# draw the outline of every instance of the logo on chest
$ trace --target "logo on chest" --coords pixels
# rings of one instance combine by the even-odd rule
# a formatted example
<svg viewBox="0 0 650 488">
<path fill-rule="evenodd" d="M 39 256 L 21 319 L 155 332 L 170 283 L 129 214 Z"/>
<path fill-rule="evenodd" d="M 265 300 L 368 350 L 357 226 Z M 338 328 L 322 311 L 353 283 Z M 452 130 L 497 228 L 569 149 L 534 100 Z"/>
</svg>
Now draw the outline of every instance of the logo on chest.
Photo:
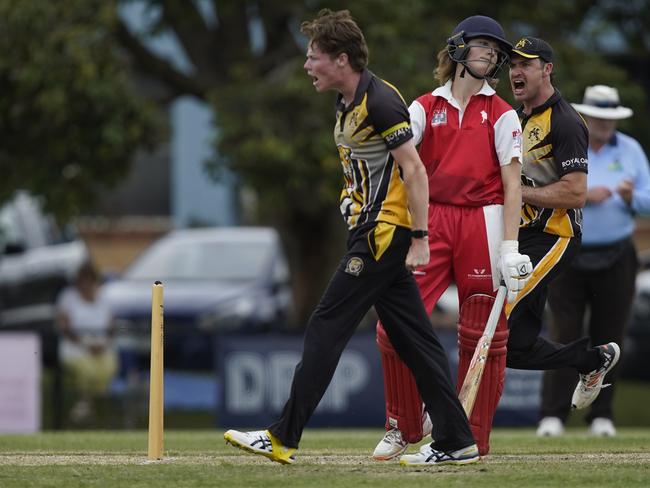
<svg viewBox="0 0 650 488">
<path fill-rule="evenodd" d="M 621 172 L 623 171 L 623 167 L 620 161 L 616 160 L 615 160 L 611 162 L 610 162 L 607 169 L 611 172 Z"/>
<path fill-rule="evenodd" d="M 433 111 L 431 119 L 431 126 L 433 127 L 447 124 L 447 114 L 446 107 L 442 109 L 437 109 Z"/>
<path fill-rule="evenodd" d="M 349 119 L 349 127 L 352 129 L 356 129 L 359 123 L 358 120 L 359 115 L 357 110 L 355 110 L 351 112 Z"/>
<path fill-rule="evenodd" d="M 541 127 L 537 126 L 534 126 L 529 129 L 527 136 L 528 141 L 533 144 L 538 143 L 542 140 L 542 131 Z"/>
</svg>

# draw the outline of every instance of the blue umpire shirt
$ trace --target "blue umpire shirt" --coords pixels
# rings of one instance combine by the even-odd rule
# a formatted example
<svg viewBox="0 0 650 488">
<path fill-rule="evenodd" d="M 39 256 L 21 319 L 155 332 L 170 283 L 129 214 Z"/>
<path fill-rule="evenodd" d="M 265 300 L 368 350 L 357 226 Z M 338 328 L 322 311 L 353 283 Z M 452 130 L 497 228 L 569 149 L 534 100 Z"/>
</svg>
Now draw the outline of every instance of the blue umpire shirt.
<svg viewBox="0 0 650 488">
<path fill-rule="evenodd" d="M 605 186 L 611 190 L 612 196 L 599 204 L 587 204 L 583 210 L 583 227 L 582 244 L 587 246 L 592 245 L 606 245 L 631 236 L 635 227 L 634 218 L 636 214 L 650 214 L 650 170 L 647 157 L 639 143 L 634 139 L 617 131 L 609 142 L 596 153 L 590 147 L 588 153 L 588 187 Z M 616 191 L 617 186 L 625 179 L 632 181 L 634 186 L 631 204 L 629 206 Z"/>
</svg>

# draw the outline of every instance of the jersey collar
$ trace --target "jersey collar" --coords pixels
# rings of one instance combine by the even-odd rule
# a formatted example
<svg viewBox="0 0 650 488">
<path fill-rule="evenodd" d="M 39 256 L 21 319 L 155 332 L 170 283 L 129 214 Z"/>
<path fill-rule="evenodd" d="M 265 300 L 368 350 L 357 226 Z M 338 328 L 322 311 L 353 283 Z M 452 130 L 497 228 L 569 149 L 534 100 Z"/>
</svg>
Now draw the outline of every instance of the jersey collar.
<svg viewBox="0 0 650 488">
<path fill-rule="evenodd" d="M 556 87 L 553 94 L 541 105 L 533 108 L 530 115 L 525 115 L 523 105 L 518 108 L 517 112 L 521 119 L 523 117 L 527 118 L 533 115 L 544 112 L 546 110 L 550 107 L 556 104 L 561 98 L 561 93 Z"/>
<path fill-rule="evenodd" d="M 435 89 L 432 93 L 433 96 L 439 96 L 446 99 L 449 103 L 453 99 L 452 90 L 451 92 L 452 84 L 452 80 L 448 80 L 445 84 Z M 488 82 L 484 80 L 483 84 L 481 88 L 475 95 L 480 95 L 491 96 L 495 94 L 495 90 L 490 86 Z"/>
<path fill-rule="evenodd" d="M 616 130 L 608 143 L 609 145 L 613 146 L 617 146 L 618 144 L 618 136 Z"/>
<path fill-rule="evenodd" d="M 338 111 L 345 112 L 350 110 L 354 107 L 360 104 L 367 90 L 373 75 L 371 71 L 364 68 L 361 74 L 358 85 L 356 89 L 354 99 L 352 103 L 346 108 L 342 100 L 343 95 L 339 92 L 336 100 L 336 108 Z"/>
</svg>

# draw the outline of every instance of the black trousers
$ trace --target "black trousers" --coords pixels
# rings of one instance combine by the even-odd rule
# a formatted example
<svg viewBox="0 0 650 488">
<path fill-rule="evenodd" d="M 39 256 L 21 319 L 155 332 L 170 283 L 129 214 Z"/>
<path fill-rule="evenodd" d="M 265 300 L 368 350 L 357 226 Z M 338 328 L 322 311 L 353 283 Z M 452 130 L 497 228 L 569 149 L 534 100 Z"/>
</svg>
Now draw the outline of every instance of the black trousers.
<svg viewBox="0 0 650 488">
<path fill-rule="evenodd" d="M 518 296 L 514 304 L 508 304 L 506 308 L 510 332 L 507 346 L 508 350 L 506 364 L 508 368 L 531 370 L 548 370 L 569 367 L 576 369 L 581 373 L 586 373 L 596 368 L 600 357 L 595 349 L 587 349 L 588 338 L 581 338 L 566 344 L 556 343 L 540 337 L 549 284 L 568 266 L 580 245 L 580 238 L 563 238 L 542 232 L 525 228 L 519 230 L 519 253 L 529 255 L 534 267 L 533 273 L 527 286 Z"/>
<path fill-rule="evenodd" d="M 302 358 L 295 370 L 290 395 L 279 420 L 268 428 L 285 446 L 297 448 L 304 428 L 331 381 L 342 352 L 365 314 L 373 304 L 394 348 L 413 373 L 419 390 L 434 425 L 432 435 L 438 449 L 446 451 L 459 449 L 474 443 L 468 420 L 453 388 L 446 354 L 430 324 L 415 280 L 404 264 L 411 240 L 409 229 L 381 224 L 352 230 L 348 239 L 348 248 L 308 324 L 305 335 Z"/>
<path fill-rule="evenodd" d="M 582 336 L 586 331 L 593 346 L 614 341 L 621 346 L 629 319 L 635 290 L 635 283 L 638 266 L 637 254 L 631 239 L 620 242 L 621 251 L 612 263 L 603 262 L 606 266 L 601 269 L 586 270 L 574 264 L 551 284 L 549 298 L 552 315 L 549 329 L 551 338 L 560 342 L 570 342 Z M 541 416 L 554 416 L 566 421 L 570 411 L 569 405 L 572 392 L 577 380 L 577 373 L 569 368 L 545 373 L 543 382 Z M 604 389 L 593 403 L 587 416 L 588 423 L 598 417 L 613 418 L 612 403 L 618 366 L 607 375 L 607 383 L 611 383 L 612 387 Z M 611 253 L 611 246 L 599 248 L 583 248 L 582 254 L 602 254 Z M 599 260 L 595 255 L 586 260 L 596 267 Z M 589 310 L 589 318 L 585 320 L 586 311 Z"/>
</svg>

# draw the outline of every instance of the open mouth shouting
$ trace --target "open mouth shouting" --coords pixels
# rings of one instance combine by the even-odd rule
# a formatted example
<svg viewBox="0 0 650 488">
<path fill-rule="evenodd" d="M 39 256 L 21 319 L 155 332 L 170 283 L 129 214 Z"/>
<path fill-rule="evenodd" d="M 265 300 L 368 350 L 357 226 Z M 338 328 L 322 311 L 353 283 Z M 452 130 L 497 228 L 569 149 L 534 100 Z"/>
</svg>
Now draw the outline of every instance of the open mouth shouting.
<svg viewBox="0 0 650 488">
<path fill-rule="evenodd" d="M 524 80 L 522 79 L 512 79 L 511 82 L 512 90 L 515 97 L 522 96 L 524 93 L 526 84 Z"/>
<path fill-rule="evenodd" d="M 319 86 L 318 87 L 319 81 L 319 77 L 313 74 L 314 73 L 307 72 L 307 75 L 312 78 L 312 84 L 314 87 L 314 88 L 318 90 Z"/>
</svg>

